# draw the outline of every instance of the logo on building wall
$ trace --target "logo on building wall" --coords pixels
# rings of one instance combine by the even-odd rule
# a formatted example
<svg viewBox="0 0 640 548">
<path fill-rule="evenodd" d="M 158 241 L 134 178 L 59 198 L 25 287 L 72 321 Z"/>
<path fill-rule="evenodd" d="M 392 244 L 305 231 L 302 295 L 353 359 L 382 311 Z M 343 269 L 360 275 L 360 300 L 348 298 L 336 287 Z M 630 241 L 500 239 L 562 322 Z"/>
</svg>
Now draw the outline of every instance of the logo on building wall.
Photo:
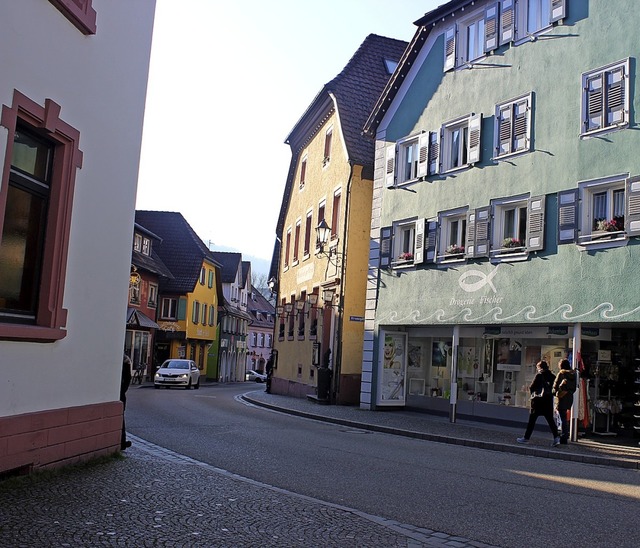
<svg viewBox="0 0 640 548">
<path fill-rule="evenodd" d="M 458 283 L 461 289 L 469 293 L 478 291 L 488 284 L 494 293 L 498 293 L 494 285 L 492 279 L 496 275 L 499 265 L 497 265 L 488 275 L 479 270 L 469 270 L 463 273 L 459 278 Z"/>
</svg>

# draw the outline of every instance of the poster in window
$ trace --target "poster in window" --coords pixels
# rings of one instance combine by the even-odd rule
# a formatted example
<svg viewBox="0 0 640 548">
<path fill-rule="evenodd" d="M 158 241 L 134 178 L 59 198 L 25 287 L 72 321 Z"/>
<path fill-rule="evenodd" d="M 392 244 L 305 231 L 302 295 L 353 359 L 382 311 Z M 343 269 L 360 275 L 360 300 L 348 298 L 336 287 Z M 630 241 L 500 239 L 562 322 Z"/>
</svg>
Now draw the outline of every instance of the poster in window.
<svg viewBox="0 0 640 548">
<path fill-rule="evenodd" d="M 378 389 L 378 405 L 404 405 L 406 400 L 405 395 L 406 373 L 407 363 L 407 334 L 398 332 L 388 332 L 380 331 L 381 357 L 381 364 Z"/>
</svg>

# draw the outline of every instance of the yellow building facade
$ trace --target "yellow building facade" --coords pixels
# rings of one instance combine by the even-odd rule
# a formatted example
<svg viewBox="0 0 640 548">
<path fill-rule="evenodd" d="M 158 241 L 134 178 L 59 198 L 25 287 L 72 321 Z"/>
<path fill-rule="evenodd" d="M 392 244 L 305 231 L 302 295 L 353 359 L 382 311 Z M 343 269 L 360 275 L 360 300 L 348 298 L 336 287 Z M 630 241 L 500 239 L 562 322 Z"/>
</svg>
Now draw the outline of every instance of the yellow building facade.
<svg viewBox="0 0 640 548">
<path fill-rule="evenodd" d="M 361 129 L 388 76 L 378 74 L 373 83 L 361 80 L 371 62 L 375 63 L 371 70 L 383 69 L 386 61 L 400 58 L 406 43 L 370 35 L 340 74 L 323 88 L 286 140 L 292 150 L 292 158 L 278 222 L 276 251 L 271 271 L 277 282 L 276 330 L 274 344 L 276 364 L 271 385 L 272 392 L 336 403 L 358 404 L 364 341 L 364 324 L 373 180 L 373 143 L 361 135 Z"/>
</svg>

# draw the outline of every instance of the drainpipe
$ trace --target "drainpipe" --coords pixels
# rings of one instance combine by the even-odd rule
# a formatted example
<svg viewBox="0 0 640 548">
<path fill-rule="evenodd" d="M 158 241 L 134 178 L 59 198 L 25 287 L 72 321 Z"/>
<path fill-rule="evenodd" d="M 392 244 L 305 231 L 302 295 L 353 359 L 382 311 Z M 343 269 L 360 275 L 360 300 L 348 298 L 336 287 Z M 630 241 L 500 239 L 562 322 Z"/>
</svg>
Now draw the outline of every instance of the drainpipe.
<svg viewBox="0 0 640 548">
<path fill-rule="evenodd" d="M 450 416 L 449 418 L 451 423 L 456 423 L 457 393 L 457 370 L 458 352 L 460 336 L 460 325 L 455 325 L 453 329 L 452 346 L 452 365 L 451 372 L 450 395 Z"/>
<path fill-rule="evenodd" d="M 574 396 L 571 412 L 570 429 L 570 438 L 572 442 L 577 442 L 577 424 L 579 412 L 580 384 L 580 379 L 579 364 L 578 360 L 581 349 L 581 323 L 574 324 L 573 336 L 572 368 L 576 376 L 576 383 L 577 389 Z"/>
<path fill-rule="evenodd" d="M 346 270 L 347 254 L 346 255 L 347 245 L 348 224 L 350 205 L 350 198 L 353 175 L 353 162 L 349 161 L 350 170 L 347 185 L 345 203 L 345 212 L 342 233 L 343 233 L 342 242 L 341 260 L 340 283 L 341 284 L 340 291 L 338 309 L 338 324 L 337 329 L 334 333 L 334 338 L 337 333 L 336 349 L 334 363 L 332 395 L 333 403 L 336 403 L 340 385 L 339 381 L 341 369 L 342 355 L 342 347 L 344 316 L 344 297 L 346 281 L 345 274 Z"/>
</svg>

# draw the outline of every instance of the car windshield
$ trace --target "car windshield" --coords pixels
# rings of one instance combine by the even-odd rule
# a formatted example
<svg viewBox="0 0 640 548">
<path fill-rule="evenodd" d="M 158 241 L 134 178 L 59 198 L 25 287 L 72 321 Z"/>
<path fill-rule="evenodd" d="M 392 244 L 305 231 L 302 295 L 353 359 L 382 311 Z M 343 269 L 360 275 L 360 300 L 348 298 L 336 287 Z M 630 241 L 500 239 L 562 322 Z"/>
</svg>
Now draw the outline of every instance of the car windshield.
<svg viewBox="0 0 640 548">
<path fill-rule="evenodd" d="M 178 361 L 170 361 L 162 365 L 163 368 L 180 369 L 189 369 L 189 367 L 188 362 Z"/>
</svg>

